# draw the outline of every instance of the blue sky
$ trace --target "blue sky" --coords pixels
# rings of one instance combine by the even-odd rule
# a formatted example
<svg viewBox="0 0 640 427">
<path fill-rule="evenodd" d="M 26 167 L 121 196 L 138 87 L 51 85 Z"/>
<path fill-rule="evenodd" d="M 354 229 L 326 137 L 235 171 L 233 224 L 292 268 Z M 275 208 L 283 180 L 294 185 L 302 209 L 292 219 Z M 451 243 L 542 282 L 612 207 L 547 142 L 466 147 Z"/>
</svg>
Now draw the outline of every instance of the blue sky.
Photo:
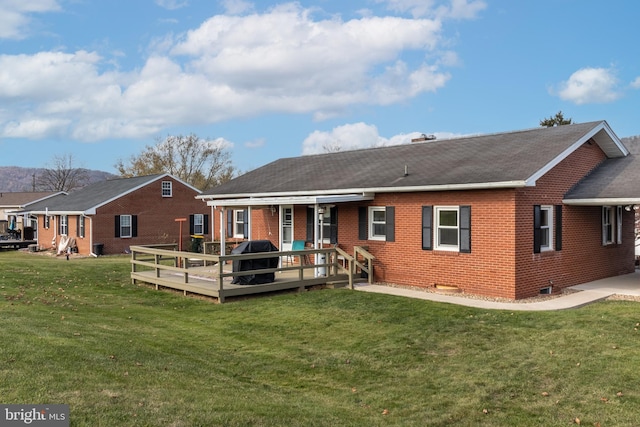
<svg viewBox="0 0 640 427">
<path fill-rule="evenodd" d="M 71 154 L 77 166 L 113 172 L 118 159 L 127 160 L 161 137 L 192 133 L 227 147 L 237 168 L 246 172 L 278 158 L 322 152 L 335 146 L 342 149 L 405 143 L 422 132 L 442 138 L 461 135 L 490 133 L 537 127 L 540 120 L 561 111 L 576 122 L 607 120 L 619 137 L 640 135 L 637 113 L 640 100 L 640 62 L 638 53 L 640 2 L 580 0 L 351 0 L 320 0 L 291 2 L 232 0 L 138 0 L 126 2 L 107 0 L 0 0 L 0 166 L 47 167 L 55 156 Z"/>
</svg>

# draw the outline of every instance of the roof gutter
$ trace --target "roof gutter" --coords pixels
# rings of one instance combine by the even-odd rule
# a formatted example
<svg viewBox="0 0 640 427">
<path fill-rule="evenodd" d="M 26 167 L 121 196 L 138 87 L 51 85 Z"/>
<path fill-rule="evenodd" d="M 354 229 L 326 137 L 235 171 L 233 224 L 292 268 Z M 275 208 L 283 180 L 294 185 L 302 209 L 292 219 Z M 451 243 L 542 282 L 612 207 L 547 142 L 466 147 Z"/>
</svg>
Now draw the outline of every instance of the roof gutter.
<svg viewBox="0 0 640 427">
<path fill-rule="evenodd" d="M 593 198 L 589 199 L 564 199 L 562 204 L 573 206 L 607 206 L 630 205 L 640 205 L 640 198 Z"/>
<path fill-rule="evenodd" d="M 284 192 L 254 193 L 218 194 L 200 195 L 195 198 L 202 199 L 214 200 L 219 199 L 263 197 L 285 197 L 308 196 L 336 195 L 341 194 L 361 194 L 365 195 L 373 193 L 396 193 L 419 192 L 454 191 L 494 189 L 519 188 L 532 185 L 526 180 L 518 180 L 514 181 L 509 181 L 486 183 L 475 183 L 453 184 L 418 186 L 388 187 L 358 188 L 319 190 Z"/>
</svg>

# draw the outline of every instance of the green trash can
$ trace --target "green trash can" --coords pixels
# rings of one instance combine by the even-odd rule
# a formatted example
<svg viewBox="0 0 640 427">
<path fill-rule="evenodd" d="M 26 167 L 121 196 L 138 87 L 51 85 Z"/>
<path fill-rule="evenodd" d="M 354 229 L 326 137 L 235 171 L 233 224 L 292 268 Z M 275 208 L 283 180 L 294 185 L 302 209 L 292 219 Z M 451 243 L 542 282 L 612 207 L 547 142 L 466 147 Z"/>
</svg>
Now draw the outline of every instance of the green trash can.
<svg viewBox="0 0 640 427">
<path fill-rule="evenodd" d="M 202 252 L 203 240 L 204 240 L 203 236 L 199 235 L 191 235 L 191 247 L 190 251 L 193 252 L 200 253 Z"/>
</svg>

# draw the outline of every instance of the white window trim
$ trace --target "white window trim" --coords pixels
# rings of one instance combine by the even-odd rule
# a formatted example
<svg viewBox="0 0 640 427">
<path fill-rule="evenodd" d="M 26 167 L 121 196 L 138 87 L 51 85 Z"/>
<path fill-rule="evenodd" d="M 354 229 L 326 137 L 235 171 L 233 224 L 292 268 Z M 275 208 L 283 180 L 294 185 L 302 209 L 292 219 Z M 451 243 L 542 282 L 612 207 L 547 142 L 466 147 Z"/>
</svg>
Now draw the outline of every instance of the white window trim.
<svg viewBox="0 0 640 427">
<path fill-rule="evenodd" d="M 68 216 L 66 215 L 60 215 L 59 220 L 60 218 L 60 235 L 61 235 L 65 236 L 69 234 L 68 225 Z"/>
<path fill-rule="evenodd" d="M 86 227 L 85 221 L 85 217 L 82 215 L 78 216 L 78 218 L 79 223 L 78 226 L 79 236 L 77 237 L 83 238 L 85 237 L 85 233 L 86 231 L 85 227 Z"/>
<path fill-rule="evenodd" d="M 120 215 L 120 238 L 131 238 L 132 236 L 132 226 L 133 228 L 132 219 L 132 215 L 126 214 L 128 215 Z M 125 226 L 123 224 L 123 218 L 125 218 L 126 216 L 129 220 L 128 229 L 129 230 L 127 235 L 123 231 Z"/>
<path fill-rule="evenodd" d="M 603 246 L 622 243 L 622 206 L 602 206 L 602 242 Z M 611 226 L 610 240 L 608 239 L 606 229 Z"/>
<path fill-rule="evenodd" d="M 162 188 L 161 193 L 162 193 L 162 197 L 172 197 L 172 181 L 162 181 L 162 185 L 161 183 Z"/>
<path fill-rule="evenodd" d="M 554 216 L 553 218 L 554 211 L 554 207 L 549 205 L 541 205 L 540 208 L 541 212 L 546 210 L 547 214 L 548 224 L 544 225 L 540 224 L 541 230 L 548 230 L 548 244 L 543 246 L 542 242 L 540 246 L 540 251 L 554 251 Z"/>
<path fill-rule="evenodd" d="M 243 216 L 242 220 L 238 220 L 238 218 L 237 214 L 242 212 L 244 216 L 244 210 L 240 209 L 238 210 L 233 210 L 233 237 L 236 238 L 244 238 L 244 218 Z M 240 229 L 240 233 L 238 233 L 238 229 Z"/>
<path fill-rule="evenodd" d="M 194 214 L 194 235 L 203 235 L 204 233 L 204 214 Z M 199 232 L 198 230 L 199 227 Z"/>
<path fill-rule="evenodd" d="M 368 240 L 375 240 L 386 241 L 386 234 L 384 235 L 374 234 L 374 224 L 383 224 L 380 222 L 374 222 L 374 212 L 380 212 L 380 211 L 385 213 L 385 220 L 384 224 L 386 227 L 386 207 L 382 206 L 369 206 L 368 209 Z"/>
<path fill-rule="evenodd" d="M 434 250 L 460 252 L 460 217 L 459 206 L 434 206 Z M 443 244 L 440 243 L 440 235 L 439 231 L 441 228 L 445 229 L 456 229 L 458 234 L 457 245 Z M 439 223 L 439 213 L 442 211 L 456 211 L 457 219 L 457 226 L 441 226 Z"/>
</svg>

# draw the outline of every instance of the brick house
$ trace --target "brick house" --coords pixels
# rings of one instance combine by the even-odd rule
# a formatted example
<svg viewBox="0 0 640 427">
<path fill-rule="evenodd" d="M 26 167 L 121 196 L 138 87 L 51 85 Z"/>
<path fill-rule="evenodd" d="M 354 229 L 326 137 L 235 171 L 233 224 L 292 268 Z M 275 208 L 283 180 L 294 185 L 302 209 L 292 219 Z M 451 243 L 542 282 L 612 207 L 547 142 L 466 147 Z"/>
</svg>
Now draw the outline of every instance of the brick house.
<svg viewBox="0 0 640 427">
<path fill-rule="evenodd" d="M 168 174 L 146 176 L 108 180 L 92 184 L 66 195 L 61 195 L 30 206 L 27 214 L 37 219 L 38 229 L 38 246 L 43 249 L 63 249 L 66 242 L 77 248 L 78 254 L 115 254 L 127 252 L 131 245 L 178 243 L 181 239 L 183 250 L 190 250 L 191 235 L 200 235 L 209 240 L 209 208 L 195 197 L 200 194 L 199 190 Z M 181 237 L 178 218 L 184 218 Z"/>
<path fill-rule="evenodd" d="M 15 231 L 11 237 L 23 240 L 31 241 L 37 237 L 37 223 L 27 215 L 19 214 L 34 204 L 64 193 L 65 192 L 47 191 L 41 192 L 4 192 L 0 193 L 0 235 L 6 236 L 8 232 Z M 10 230 L 13 221 L 14 226 L 14 230 Z"/>
<path fill-rule="evenodd" d="M 639 159 L 620 140 L 605 121 L 595 122 L 368 149 L 280 159 L 196 196 L 211 205 L 216 238 L 241 237 L 270 240 L 282 250 L 290 250 L 292 241 L 302 239 L 314 246 L 335 244 L 352 254 L 354 246 L 365 246 L 376 258 L 374 266 L 375 281 L 425 287 L 440 285 L 454 286 L 468 293 L 516 299 L 557 291 L 565 287 L 634 271 L 634 205 L 640 204 L 640 167 L 628 167 Z"/>
</svg>

